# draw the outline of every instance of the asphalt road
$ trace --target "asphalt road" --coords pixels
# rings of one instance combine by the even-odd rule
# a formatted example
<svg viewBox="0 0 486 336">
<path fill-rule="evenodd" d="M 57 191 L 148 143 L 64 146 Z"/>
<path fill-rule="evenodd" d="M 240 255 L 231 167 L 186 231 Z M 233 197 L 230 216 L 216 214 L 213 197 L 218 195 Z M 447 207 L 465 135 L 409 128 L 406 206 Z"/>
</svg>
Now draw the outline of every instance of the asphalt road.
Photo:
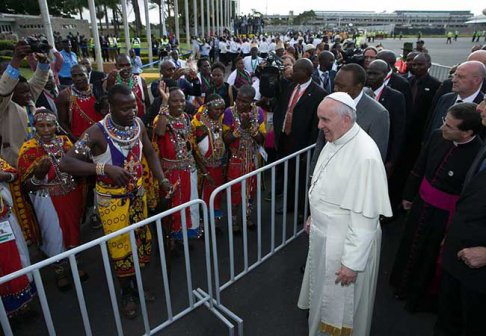
<svg viewBox="0 0 486 336">
<path fill-rule="evenodd" d="M 460 38 L 456 41 L 452 41 L 452 44 L 446 44 L 446 37 L 442 38 L 423 38 L 425 45 L 429 52 L 433 63 L 437 63 L 442 65 L 451 66 L 465 61 L 470 52 L 471 48 L 478 43 L 472 43 L 470 38 Z M 398 55 L 402 53 L 403 44 L 406 42 L 413 42 L 415 47 L 416 38 L 391 39 L 378 40 L 376 39 L 374 43 L 370 43 L 369 45 L 376 45 L 381 42 L 386 49 L 390 49 L 396 52 Z M 481 38 L 481 44 L 484 43 Z"/>
</svg>

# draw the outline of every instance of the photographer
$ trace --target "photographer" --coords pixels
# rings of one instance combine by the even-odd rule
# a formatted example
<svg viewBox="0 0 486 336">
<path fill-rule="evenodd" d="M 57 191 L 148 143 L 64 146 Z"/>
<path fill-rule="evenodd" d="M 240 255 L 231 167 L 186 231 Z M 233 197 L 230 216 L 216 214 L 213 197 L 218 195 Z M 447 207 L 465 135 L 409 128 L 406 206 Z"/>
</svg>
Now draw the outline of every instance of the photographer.
<svg viewBox="0 0 486 336">
<path fill-rule="evenodd" d="M 341 66 L 345 64 L 355 63 L 361 66 L 365 65 L 364 64 L 364 57 L 363 52 L 360 48 L 356 47 L 356 45 L 354 41 L 347 41 L 344 43 L 343 56 Z"/>
<path fill-rule="evenodd" d="M 35 55 L 39 63 L 33 77 L 28 81 L 20 75 L 19 68 L 22 60 L 28 55 L 33 53 L 33 48 L 25 41 L 19 41 L 15 47 L 13 58 L 0 79 L 0 135 L 2 140 L 0 154 L 10 165 L 16 167 L 18 155 L 20 148 L 25 141 L 33 136 L 33 116 L 35 112 L 35 102 L 47 83 L 50 66 L 48 60 L 47 55 L 43 53 L 36 53 Z M 34 38 L 29 41 L 37 41 Z"/>
</svg>

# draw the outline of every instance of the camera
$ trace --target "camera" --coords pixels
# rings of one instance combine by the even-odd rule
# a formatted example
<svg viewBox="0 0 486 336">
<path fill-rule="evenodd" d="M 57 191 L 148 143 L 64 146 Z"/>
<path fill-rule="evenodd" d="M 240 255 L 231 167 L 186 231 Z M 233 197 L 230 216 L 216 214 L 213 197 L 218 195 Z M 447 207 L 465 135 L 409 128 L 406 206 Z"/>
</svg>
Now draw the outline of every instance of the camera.
<svg viewBox="0 0 486 336">
<path fill-rule="evenodd" d="M 31 47 L 31 48 L 33 52 L 37 53 L 41 53 L 48 54 L 50 50 L 49 42 L 45 39 L 43 39 L 39 40 L 32 37 L 28 37 L 23 40 Z"/>
<path fill-rule="evenodd" d="M 364 62 L 364 58 L 363 51 L 360 49 L 356 48 L 349 48 L 344 50 L 343 55 L 343 63 L 345 64 L 354 63 L 358 64 L 362 66 Z"/>
</svg>

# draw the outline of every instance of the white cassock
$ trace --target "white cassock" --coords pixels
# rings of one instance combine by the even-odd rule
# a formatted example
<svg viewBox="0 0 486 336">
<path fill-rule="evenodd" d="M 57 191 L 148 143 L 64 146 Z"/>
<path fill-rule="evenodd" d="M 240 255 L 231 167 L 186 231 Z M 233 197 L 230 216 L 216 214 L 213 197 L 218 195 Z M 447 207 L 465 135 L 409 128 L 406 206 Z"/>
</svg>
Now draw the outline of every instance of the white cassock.
<svg viewBox="0 0 486 336">
<path fill-rule="evenodd" d="M 309 336 L 324 335 L 345 335 L 362 336 L 369 335 L 371 323 L 379 262 L 381 240 L 380 215 L 391 216 L 392 212 L 389 200 L 386 174 L 380 153 L 374 141 L 355 123 L 349 131 L 332 143 L 328 142 L 321 152 L 315 168 L 309 193 L 309 200 L 312 220 L 309 239 L 309 248 L 304 277 L 297 307 L 309 310 Z M 335 283 L 336 273 L 342 265 L 358 272 L 356 283 L 345 287 Z"/>
</svg>

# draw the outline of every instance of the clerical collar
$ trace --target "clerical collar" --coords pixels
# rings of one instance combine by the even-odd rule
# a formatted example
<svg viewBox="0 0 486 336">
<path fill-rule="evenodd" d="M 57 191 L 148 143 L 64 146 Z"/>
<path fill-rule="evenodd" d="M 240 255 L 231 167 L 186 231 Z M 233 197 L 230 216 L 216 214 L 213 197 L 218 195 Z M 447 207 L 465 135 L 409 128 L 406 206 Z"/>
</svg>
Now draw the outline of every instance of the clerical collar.
<svg viewBox="0 0 486 336">
<path fill-rule="evenodd" d="M 475 135 L 468 140 L 463 142 L 459 142 L 453 141 L 453 143 L 456 147 L 461 145 L 465 145 L 465 144 L 469 143 L 475 139 L 476 135 Z"/>
<path fill-rule="evenodd" d="M 357 106 L 363 95 L 363 88 L 360 93 L 357 97 L 353 99 L 356 105 Z"/>
<path fill-rule="evenodd" d="M 345 144 L 350 141 L 350 140 L 356 136 L 360 129 L 359 125 L 355 122 L 354 122 L 353 126 L 343 135 L 332 143 L 337 146 L 340 146 Z"/>
<path fill-rule="evenodd" d="M 455 103 L 458 103 L 460 99 L 461 102 L 473 103 L 474 101 L 474 100 L 479 93 L 481 89 L 481 85 L 476 92 L 475 92 L 471 95 L 464 98 L 462 98 L 459 94 L 457 95 Z"/>
</svg>

